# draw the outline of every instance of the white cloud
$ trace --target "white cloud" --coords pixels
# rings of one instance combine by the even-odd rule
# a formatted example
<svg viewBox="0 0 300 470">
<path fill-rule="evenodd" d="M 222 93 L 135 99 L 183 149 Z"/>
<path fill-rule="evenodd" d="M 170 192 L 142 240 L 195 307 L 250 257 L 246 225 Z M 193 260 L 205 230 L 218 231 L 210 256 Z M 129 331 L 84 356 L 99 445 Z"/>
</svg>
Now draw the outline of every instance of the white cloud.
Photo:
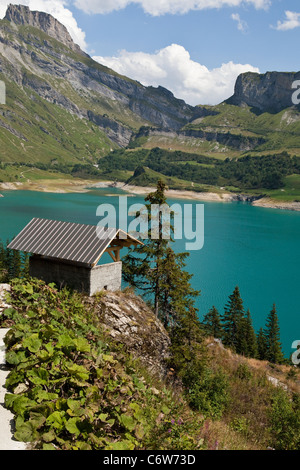
<svg viewBox="0 0 300 470">
<path fill-rule="evenodd" d="M 271 4 L 271 0 L 74 0 L 76 7 L 87 13 L 96 13 L 103 14 L 126 8 L 129 4 L 135 4 L 141 6 L 145 12 L 153 16 L 158 16 L 166 14 L 183 14 L 193 10 L 200 10 L 227 7 L 237 7 L 243 5 L 251 5 L 258 9 L 267 9 Z"/>
<path fill-rule="evenodd" d="M 298 13 L 290 11 L 285 11 L 286 20 L 282 21 L 278 21 L 276 26 L 274 28 L 280 31 L 285 31 L 294 29 L 298 27 L 300 27 L 300 13 Z"/>
<path fill-rule="evenodd" d="M 246 32 L 248 28 L 247 22 L 241 19 L 239 14 L 237 12 L 236 14 L 232 14 L 231 17 L 233 20 L 237 22 L 237 26 L 238 30 L 242 32 Z"/>
<path fill-rule="evenodd" d="M 200 104 L 216 104 L 228 98 L 233 94 L 235 81 L 239 74 L 248 71 L 259 72 L 259 69 L 248 64 L 236 64 L 231 61 L 217 68 L 210 70 L 205 66 L 192 60 L 188 51 L 182 46 L 175 44 L 171 45 L 158 51 L 154 54 L 150 54 L 142 52 L 133 52 L 121 51 L 117 57 L 101 57 L 97 56 L 93 58 L 102 64 L 107 66 L 120 73 L 138 81 L 147 86 L 151 85 L 156 87 L 160 85 L 172 91 L 177 98 L 183 99 L 188 103 L 193 105 Z"/>
<path fill-rule="evenodd" d="M 59 21 L 66 26 L 71 36 L 75 43 L 79 45 L 83 50 L 87 50 L 87 45 L 85 39 L 85 34 L 79 27 L 76 20 L 73 16 L 72 12 L 67 8 L 68 4 L 67 0 L 22 0 L 20 3 L 28 7 L 32 10 L 40 11 L 48 13 L 55 17 Z M 0 18 L 4 17 L 8 6 L 11 1 L 0 0 Z"/>
</svg>

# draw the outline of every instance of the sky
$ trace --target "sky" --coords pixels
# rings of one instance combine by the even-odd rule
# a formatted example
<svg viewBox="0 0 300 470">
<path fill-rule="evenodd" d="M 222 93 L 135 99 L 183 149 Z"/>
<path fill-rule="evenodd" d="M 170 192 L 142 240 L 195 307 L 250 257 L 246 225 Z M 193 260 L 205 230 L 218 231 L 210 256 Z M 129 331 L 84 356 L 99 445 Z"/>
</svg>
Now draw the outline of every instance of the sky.
<svg viewBox="0 0 300 470">
<path fill-rule="evenodd" d="M 241 73 L 249 71 L 264 73 L 268 71 L 299 71 L 300 7 L 300 0 L 40 0 L 23 0 L 19 2 L 35 10 L 43 11 L 51 14 L 66 26 L 75 42 L 94 59 L 120 73 L 138 81 L 144 85 L 162 86 L 173 92 L 176 97 L 184 100 L 191 105 L 217 104 L 233 95 L 236 78 Z M 11 1 L 0 0 L 0 18 L 4 17 L 7 6 Z"/>
</svg>

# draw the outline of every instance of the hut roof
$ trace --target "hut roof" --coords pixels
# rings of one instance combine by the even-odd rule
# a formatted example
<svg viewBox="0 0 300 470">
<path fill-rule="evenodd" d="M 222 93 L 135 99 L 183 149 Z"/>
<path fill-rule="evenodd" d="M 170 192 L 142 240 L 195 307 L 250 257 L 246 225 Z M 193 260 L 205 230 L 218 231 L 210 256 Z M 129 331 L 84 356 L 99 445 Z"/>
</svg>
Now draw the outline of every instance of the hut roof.
<svg viewBox="0 0 300 470">
<path fill-rule="evenodd" d="M 108 250 L 110 245 L 116 248 L 121 248 L 125 246 L 144 244 L 120 229 L 112 228 L 107 228 L 93 225 L 89 225 L 37 218 L 33 218 L 13 240 L 8 246 L 9 248 L 43 256 L 74 262 L 80 264 L 95 266 L 97 264 L 104 252 Z"/>
</svg>

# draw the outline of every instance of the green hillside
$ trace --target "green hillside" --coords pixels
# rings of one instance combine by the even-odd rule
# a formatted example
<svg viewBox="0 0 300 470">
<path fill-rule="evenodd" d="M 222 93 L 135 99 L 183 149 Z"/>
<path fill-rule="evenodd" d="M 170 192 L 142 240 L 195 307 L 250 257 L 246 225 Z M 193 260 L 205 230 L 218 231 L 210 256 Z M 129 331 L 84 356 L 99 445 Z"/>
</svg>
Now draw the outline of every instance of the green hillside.
<svg viewBox="0 0 300 470">
<path fill-rule="evenodd" d="M 26 175 L 27 182 L 43 178 L 76 178 L 121 181 L 136 185 L 155 185 L 158 178 L 164 179 L 170 188 L 217 192 L 226 191 L 237 193 L 245 192 L 255 196 L 267 195 L 279 200 L 294 201 L 300 200 L 299 179 L 300 134 L 300 107 L 289 106 L 288 90 L 278 94 L 280 112 L 267 111 L 270 106 L 264 84 L 268 77 L 252 74 L 238 78 L 235 96 L 216 106 L 190 106 L 162 87 L 146 87 L 96 62 L 75 45 L 65 28 L 50 15 L 42 13 L 43 21 L 39 24 L 27 7 L 10 5 L 8 19 L 0 20 L 0 79 L 6 84 L 6 104 L 0 106 L 0 181 L 5 182 L 24 181 Z M 261 99 L 261 109 L 255 108 L 249 101 Z M 283 74 L 274 72 L 274 78 L 279 84 Z M 246 93 L 251 84 L 251 97 Z"/>
<path fill-rule="evenodd" d="M 7 350 L 6 359 L 11 369 L 6 381 L 5 405 L 15 416 L 14 439 L 28 443 L 29 449 L 42 450 L 165 450 L 171 451 L 232 450 L 265 450 L 269 447 L 279 450 L 296 450 L 299 446 L 299 373 L 287 365 L 274 364 L 237 355 L 205 334 L 199 343 L 185 344 L 185 364 L 190 364 L 189 349 L 193 354 L 193 363 L 198 364 L 198 376 L 185 366 L 177 370 L 169 369 L 168 379 L 149 371 L 143 362 L 143 354 L 152 357 L 156 351 L 146 349 L 154 330 L 161 331 L 160 335 L 166 336 L 153 313 L 146 304 L 129 290 L 117 293 L 101 293 L 90 300 L 77 293 L 71 293 L 32 279 L 13 279 L 9 301 L 12 306 L 1 317 L 1 326 L 10 328 L 5 340 Z M 105 311 L 115 305 L 125 322 L 132 323 L 133 312 L 144 319 L 143 327 L 136 323 L 143 340 L 141 349 L 127 347 L 126 337 L 113 338 L 105 321 Z M 191 388 L 180 383 L 185 374 L 189 374 L 190 383 L 197 383 Z M 282 386 L 271 384 L 270 377 Z M 176 357 L 174 346 L 169 352 Z"/>
</svg>

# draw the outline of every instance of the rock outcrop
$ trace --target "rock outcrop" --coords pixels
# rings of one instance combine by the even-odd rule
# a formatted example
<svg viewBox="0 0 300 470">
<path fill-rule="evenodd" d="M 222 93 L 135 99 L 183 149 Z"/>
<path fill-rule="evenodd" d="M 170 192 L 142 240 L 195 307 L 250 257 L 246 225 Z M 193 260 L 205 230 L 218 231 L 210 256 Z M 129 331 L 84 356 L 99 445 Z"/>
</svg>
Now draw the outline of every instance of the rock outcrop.
<svg viewBox="0 0 300 470">
<path fill-rule="evenodd" d="M 261 113 L 266 112 L 276 113 L 294 105 L 292 98 L 294 92 L 293 83 L 298 80 L 300 80 L 300 72 L 295 73 L 291 72 L 268 72 L 264 74 L 260 74 L 250 72 L 239 75 L 236 81 L 234 95 L 226 101 L 228 104 L 239 105 L 237 106 L 247 105 Z"/>
<path fill-rule="evenodd" d="M 47 35 L 62 43 L 72 50 L 79 53 L 83 53 L 78 45 L 74 43 L 66 27 L 51 15 L 40 11 L 31 11 L 28 6 L 10 4 L 8 8 L 4 19 L 14 23 L 17 25 L 29 25 L 44 31 Z"/>
<path fill-rule="evenodd" d="M 93 304 L 98 314 L 101 321 L 109 330 L 111 336 L 114 340 L 119 341 L 126 346 L 132 355 L 140 360 L 147 369 L 161 377 L 166 377 L 169 371 L 167 361 L 170 356 L 170 338 L 162 324 L 155 316 L 153 312 L 144 302 L 141 298 L 130 292 L 108 292 L 99 297 L 97 296 L 89 298 L 87 301 Z"/>
</svg>

